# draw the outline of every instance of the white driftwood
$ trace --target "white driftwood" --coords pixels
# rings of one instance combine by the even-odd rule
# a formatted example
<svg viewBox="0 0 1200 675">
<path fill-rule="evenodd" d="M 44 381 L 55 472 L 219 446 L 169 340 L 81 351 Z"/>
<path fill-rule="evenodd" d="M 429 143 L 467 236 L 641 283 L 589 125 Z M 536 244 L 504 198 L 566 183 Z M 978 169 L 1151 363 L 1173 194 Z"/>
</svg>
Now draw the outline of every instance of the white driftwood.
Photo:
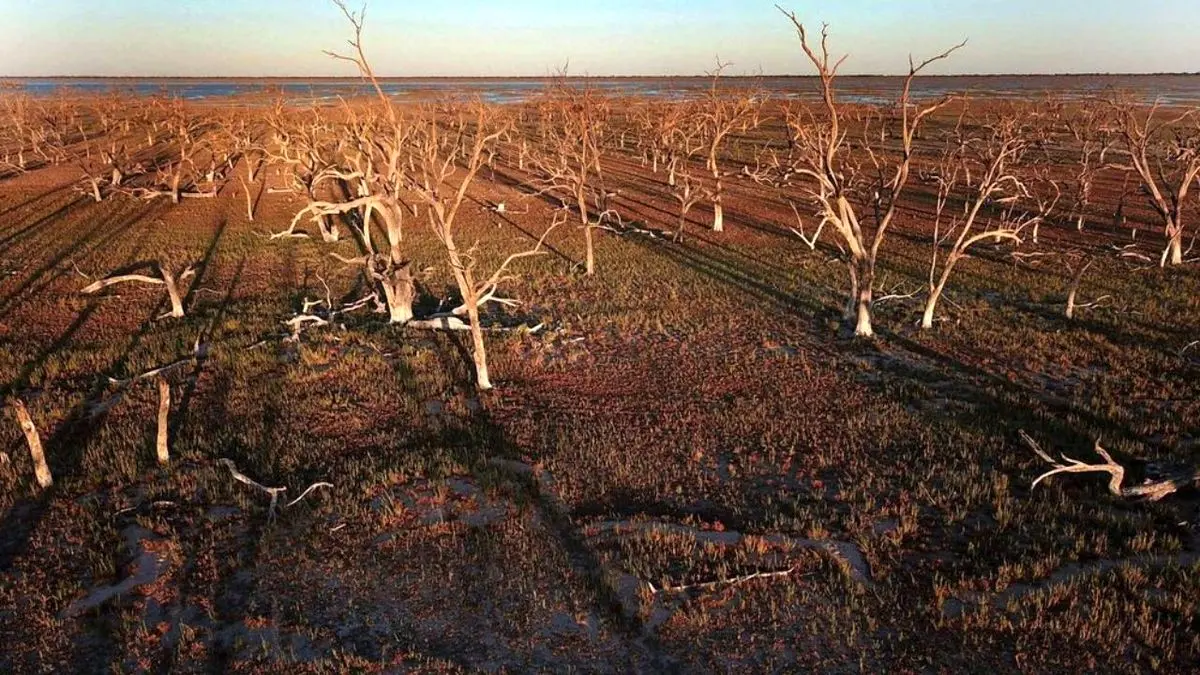
<svg viewBox="0 0 1200 675">
<path fill-rule="evenodd" d="M 156 453 L 159 464 L 164 465 L 169 463 L 168 434 L 169 430 L 168 424 L 171 401 L 171 393 L 170 384 L 164 375 L 158 375 L 158 387 L 160 399 L 157 422 Z"/>
<path fill-rule="evenodd" d="M 48 465 L 37 429 L 23 401 L 15 397 L 11 403 L 23 433 L 26 439 L 34 465 L 36 478 L 39 485 L 43 489 L 51 487 L 53 483 L 52 475 Z"/>
<path fill-rule="evenodd" d="M 107 277 L 96 281 L 82 289 L 81 293 L 91 295 L 116 284 L 132 282 L 166 286 L 172 310 L 158 318 L 168 317 L 179 318 L 185 315 L 179 283 L 195 275 L 195 270 L 193 266 L 189 266 L 181 273 L 176 275 L 164 264 L 160 263 L 156 265 L 159 276 L 155 277 L 142 274 L 127 274 Z"/>
<path fill-rule="evenodd" d="M 439 317 L 420 320 L 412 320 L 405 324 L 408 327 L 430 330 L 465 331 L 471 330 L 470 325 L 456 316 L 450 315 L 444 315 Z"/>
<path fill-rule="evenodd" d="M 228 469 L 232 476 L 236 480 L 266 493 L 270 496 L 270 503 L 268 515 L 268 520 L 274 520 L 275 512 L 279 497 L 283 493 L 287 491 L 287 487 L 267 487 L 255 481 L 239 471 L 233 461 L 229 459 L 223 458 L 217 461 Z M 283 508 L 290 508 L 308 496 L 314 490 L 325 487 L 330 488 L 335 487 L 332 483 L 319 482 L 311 485 L 296 499 L 285 504 Z"/>
<path fill-rule="evenodd" d="M 650 582 L 646 582 L 649 589 L 652 593 L 682 593 L 697 590 L 712 590 L 725 586 L 734 586 L 754 580 L 779 578 L 789 576 L 796 570 L 794 565 L 784 570 L 754 573 L 730 578 L 692 584 L 680 585 L 665 585 L 661 587 L 656 587 Z"/>
<path fill-rule="evenodd" d="M 1103 463 L 1095 464 L 1088 464 L 1061 454 L 1061 462 L 1049 456 L 1025 431 L 1020 431 L 1020 436 L 1033 450 L 1042 459 L 1054 468 L 1044 473 L 1033 481 L 1031 489 L 1051 476 L 1067 473 L 1107 473 L 1110 477 L 1108 488 L 1110 493 L 1118 497 L 1129 499 L 1144 499 L 1148 501 L 1157 501 L 1184 488 L 1200 483 L 1200 469 L 1192 468 L 1180 470 L 1160 479 L 1146 482 L 1141 485 L 1129 487 L 1123 487 L 1126 469 L 1114 460 L 1097 439 L 1094 448 L 1096 453 L 1103 459 Z"/>
</svg>

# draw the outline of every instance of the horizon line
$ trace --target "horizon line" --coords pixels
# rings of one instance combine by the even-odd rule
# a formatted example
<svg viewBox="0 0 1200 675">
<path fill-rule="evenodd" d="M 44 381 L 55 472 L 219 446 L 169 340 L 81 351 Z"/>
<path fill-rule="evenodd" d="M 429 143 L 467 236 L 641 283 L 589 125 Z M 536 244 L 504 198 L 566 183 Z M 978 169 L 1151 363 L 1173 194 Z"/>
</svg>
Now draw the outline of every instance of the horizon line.
<svg viewBox="0 0 1200 675">
<path fill-rule="evenodd" d="M 359 76 L 325 75 L 55 75 L 34 75 L 0 75 L 0 81 L 45 79 L 56 80 L 308 80 L 367 81 Z M 569 75 L 565 77 L 544 75 L 396 75 L 378 76 L 379 80 L 555 80 L 652 79 L 712 79 L 708 74 L 639 75 L 635 74 L 591 75 Z M 1200 76 L 1200 71 L 1168 71 L 1146 72 L 1125 71 L 1081 72 L 1025 72 L 921 74 L 918 79 L 977 77 L 1075 77 L 1135 76 L 1139 77 Z M 756 79 L 819 79 L 817 74 L 783 74 L 722 75 L 721 79 L 737 80 Z M 855 78 L 905 78 L 907 74 L 851 73 L 838 75 L 836 79 Z"/>
</svg>

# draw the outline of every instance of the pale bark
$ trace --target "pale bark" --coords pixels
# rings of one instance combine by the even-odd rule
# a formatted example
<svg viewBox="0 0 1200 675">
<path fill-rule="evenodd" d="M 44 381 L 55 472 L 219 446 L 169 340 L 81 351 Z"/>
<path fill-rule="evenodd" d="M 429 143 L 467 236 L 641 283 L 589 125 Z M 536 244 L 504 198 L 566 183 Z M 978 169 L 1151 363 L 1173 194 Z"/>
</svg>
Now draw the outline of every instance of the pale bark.
<svg viewBox="0 0 1200 675">
<path fill-rule="evenodd" d="M 157 421 L 156 453 L 159 464 L 164 465 L 168 464 L 169 460 L 168 436 L 169 430 L 168 422 L 171 403 L 171 390 L 170 385 L 166 378 L 159 376 L 158 381 L 158 387 L 160 398 Z"/>
<path fill-rule="evenodd" d="M 182 297 L 176 278 L 166 267 L 161 267 L 161 271 L 172 309 L 169 315 L 174 318 L 180 318 L 185 316 Z"/>
<path fill-rule="evenodd" d="M 89 295 L 114 285 L 129 282 L 134 282 L 165 286 L 171 305 L 171 311 L 166 316 L 177 318 L 185 316 L 182 294 L 179 286 L 180 282 L 194 275 L 194 269 L 189 267 L 177 277 L 165 263 L 158 263 L 157 268 L 160 276 L 156 277 L 140 274 L 127 274 L 104 278 L 96 281 L 81 290 L 82 294 Z"/>
<path fill-rule="evenodd" d="M 23 401 L 14 397 L 11 403 L 28 446 L 35 469 L 35 476 L 40 487 L 44 489 L 51 487 L 53 483 L 52 475 L 48 465 L 37 429 Z"/>
<path fill-rule="evenodd" d="M 1166 475 L 1147 480 L 1141 484 L 1129 487 L 1124 486 L 1126 468 L 1115 461 L 1098 440 L 1093 448 L 1103 461 L 1097 464 L 1088 464 L 1061 454 L 1061 461 L 1051 458 L 1025 431 L 1020 431 L 1020 436 L 1041 459 L 1053 467 L 1033 481 L 1031 489 L 1047 478 L 1064 473 L 1104 473 L 1109 475 L 1108 491 L 1114 496 L 1129 499 L 1144 499 L 1148 501 L 1158 501 L 1180 490 L 1200 485 L 1200 469 L 1193 467 L 1182 467 L 1170 472 Z"/>
<path fill-rule="evenodd" d="M 383 290 L 385 299 L 389 312 L 390 322 L 394 324 L 405 324 L 413 318 L 413 304 L 416 293 L 414 280 L 408 263 L 397 265 L 389 261 L 385 262 L 376 258 L 376 268 L 372 270 L 372 275 L 379 283 Z"/>
<path fill-rule="evenodd" d="M 1073 274 L 1069 289 L 1066 305 L 1065 316 L 1068 320 L 1073 320 L 1075 315 L 1077 294 L 1083 276 L 1093 263 L 1093 261 L 1089 261 L 1085 264 L 1081 265 L 1077 271 Z"/>
<path fill-rule="evenodd" d="M 1178 226 L 1175 233 L 1171 238 L 1162 257 L 1164 262 L 1162 266 L 1166 266 L 1168 259 L 1170 265 L 1181 265 L 1183 262 L 1183 231 L 1182 226 Z"/>
<path fill-rule="evenodd" d="M 587 276 L 593 276 L 595 271 L 595 262 L 593 229 L 590 223 L 585 223 L 584 227 L 585 233 L 585 272 Z"/>
<path fill-rule="evenodd" d="M 911 89 L 915 77 L 931 64 L 946 58 L 964 46 L 965 42 L 920 63 L 910 60 L 910 69 L 897 104 L 897 111 L 901 121 L 899 157 L 893 162 L 884 162 L 882 149 L 863 142 L 870 165 L 847 160 L 848 155 L 860 153 L 850 146 L 843 126 L 847 113 L 838 106 L 834 82 L 845 57 L 833 60 L 828 49 L 828 30 L 823 28 L 816 48 L 810 42 L 806 28 L 796 15 L 779 8 L 793 23 L 805 54 L 816 70 L 821 82 L 821 107 L 827 119 L 822 123 L 803 112 L 787 111 L 786 123 L 791 132 L 790 147 L 799 150 L 799 155 L 789 173 L 806 178 L 806 190 L 823 224 L 830 224 L 843 243 L 850 276 L 851 288 L 845 313 L 847 320 L 854 319 L 856 336 L 873 337 L 871 306 L 876 266 L 886 234 L 897 212 L 898 202 L 908 182 L 915 150 L 914 142 L 923 121 L 950 103 L 954 98 L 946 98 L 921 108 L 914 108 L 911 103 Z M 870 180 L 870 189 L 849 190 L 861 177 Z M 865 228 L 867 217 L 874 227 Z"/>
<path fill-rule="evenodd" d="M 250 222 L 254 222 L 254 202 L 252 194 L 248 185 L 245 180 L 241 181 L 245 195 L 248 221 Z"/>
</svg>

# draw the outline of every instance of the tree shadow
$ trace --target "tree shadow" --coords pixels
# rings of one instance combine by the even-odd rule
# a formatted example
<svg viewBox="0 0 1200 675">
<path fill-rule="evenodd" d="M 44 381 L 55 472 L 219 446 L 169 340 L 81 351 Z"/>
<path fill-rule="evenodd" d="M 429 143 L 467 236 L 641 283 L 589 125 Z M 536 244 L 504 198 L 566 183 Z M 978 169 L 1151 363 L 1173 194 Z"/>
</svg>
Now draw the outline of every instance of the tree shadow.
<svg viewBox="0 0 1200 675">
<path fill-rule="evenodd" d="M 101 220 L 66 247 L 59 250 L 6 296 L 0 299 L 0 319 L 7 317 L 17 305 L 21 298 L 27 296 L 35 296 L 67 273 L 61 264 L 70 259 L 74 259 L 78 253 L 87 248 L 89 254 L 103 250 L 126 234 L 143 221 L 160 210 L 159 207 L 151 205 L 141 209 L 132 217 L 123 221 L 120 225 L 107 232 L 88 248 L 91 243 L 112 221 L 121 217 L 122 213 L 114 213 L 109 220 Z"/>
<path fill-rule="evenodd" d="M 7 570 L 27 549 L 31 536 L 45 516 L 55 496 L 70 479 L 76 476 L 83 466 L 83 457 L 88 440 L 100 427 L 106 416 L 104 411 L 94 412 L 92 405 L 105 391 L 109 377 L 120 374 L 139 343 L 156 323 L 163 300 L 153 307 L 149 317 L 145 319 L 121 355 L 96 379 L 96 383 L 84 398 L 72 408 L 64 420 L 60 422 L 44 443 L 55 481 L 54 487 L 40 492 L 29 504 L 19 502 L 13 505 L 0 523 L 0 570 Z"/>
</svg>

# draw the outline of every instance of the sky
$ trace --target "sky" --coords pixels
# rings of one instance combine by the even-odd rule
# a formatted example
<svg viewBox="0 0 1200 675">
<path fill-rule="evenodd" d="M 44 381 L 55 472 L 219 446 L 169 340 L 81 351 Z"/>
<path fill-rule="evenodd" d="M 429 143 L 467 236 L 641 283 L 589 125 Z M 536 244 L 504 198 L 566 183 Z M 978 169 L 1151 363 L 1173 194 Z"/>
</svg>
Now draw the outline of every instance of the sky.
<svg viewBox="0 0 1200 675">
<path fill-rule="evenodd" d="M 698 75 L 711 70 L 717 58 L 732 64 L 726 74 L 811 74 L 789 21 L 769 1 L 731 0 L 375 0 L 368 4 L 364 47 L 380 76 L 533 76 L 550 74 L 568 62 L 572 75 Z M 906 68 L 908 55 L 932 55 L 968 37 L 969 46 L 930 73 L 1200 72 L 1200 0 L 831 0 L 808 2 L 784 3 L 816 31 L 822 22 L 830 24 L 832 52 L 850 54 L 842 73 L 893 74 Z M 354 65 L 329 59 L 321 50 L 345 48 L 351 28 L 329 0 L 0 0 L 0 76 L 354 76 Z"/>
</svg>

